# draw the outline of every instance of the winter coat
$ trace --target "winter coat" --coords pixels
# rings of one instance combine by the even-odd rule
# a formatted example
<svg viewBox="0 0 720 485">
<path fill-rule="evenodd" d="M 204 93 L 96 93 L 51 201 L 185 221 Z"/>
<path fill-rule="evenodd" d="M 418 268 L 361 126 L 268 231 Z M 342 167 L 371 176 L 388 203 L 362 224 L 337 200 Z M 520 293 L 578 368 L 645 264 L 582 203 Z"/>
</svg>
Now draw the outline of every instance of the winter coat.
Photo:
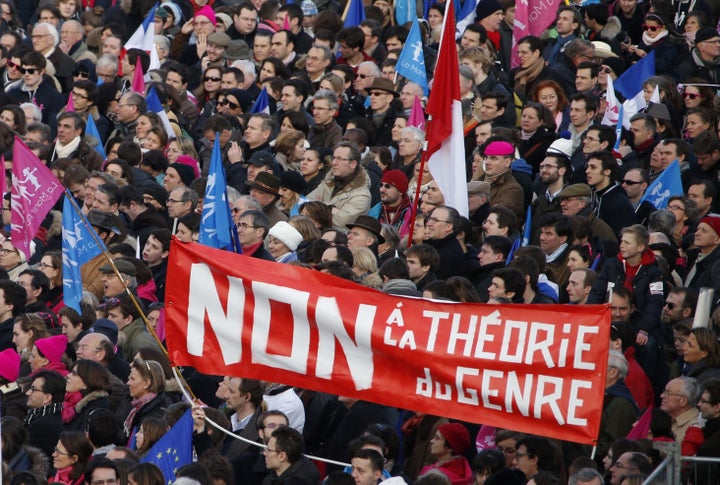
<svg viewBox="0 0 720 485">
<path fill-rule="evenodd" d="M 312 192 L 308 196 L 308 200 L 319 200 L 333 207 L 333 224 L 340 227 L 344 227 L 348 224 L 354 222 L 357 216 L 366 214 L 370 210 L 371 196 L 369 188 L 370 181 L 366 171 L 358 166 L 355 174 L 351 180 L 341 189 L 337 193 L 333 194 L 333 189 L 335 185 L 335 181 L 331 171 L 328 174 L 323 182 Z"/>
<path fill-rule="evenodd" d="M 303 456 L 301 459 L 293 464 L 279 476 L 272 470 L 263 480 L 262 485 L 315 485 L 319 483 L 321 478 L 318 470 L 312 462 Z"/>
<path fill-rule="evenodd" d="M 635 218 L 634 209 L 623 189 L 620 185 L 615 184 L 599 191 L 593 190 L 592 194 L 593 208 L 596 216 L 606 222 L 615 232 L 619 240 L 620 231 L 625 227 L 632 226 L 635 222 Z"/>
<path fill-rule="evenodd" d="M 75 415 L 72 419 L 64 425 L 65 431 L 77 431 L 84 432 L 89 414 L 96 409 L 109 409 L 108 393 L 104 391 L 93 391 L 82 397 L 82 398 L 75 406 Z"/>
<path fill-rule="evenodd" d="M 638 314 L 635 330 L 641 330 L 654 335 L 660 344 L 664 341 L 659 326 L 661 312 L 665 303 L 664 282 L 662 274 L 654 255 L 648 248 L 643 254 L 640 266 L 632 281 L 633 294 Z M 618 257 L 607 261 L 603 267 L 601 272 L 588 297 L 587 304 L 597 304 L 606 303 L 608 290 L 616 286 L 623 286 L 625 278 L 626 263 L 619 254 Z"/>
</svg>

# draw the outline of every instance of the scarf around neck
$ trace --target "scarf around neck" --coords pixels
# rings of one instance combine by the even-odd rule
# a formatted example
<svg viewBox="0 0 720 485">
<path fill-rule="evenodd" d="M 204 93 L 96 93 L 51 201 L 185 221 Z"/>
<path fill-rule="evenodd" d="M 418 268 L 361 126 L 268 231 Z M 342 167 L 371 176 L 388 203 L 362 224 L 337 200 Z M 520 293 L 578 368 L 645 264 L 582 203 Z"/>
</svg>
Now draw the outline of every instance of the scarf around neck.
<svg viewBox="0 0 720 485">
<path fill-rule="evenodd" d="M 130 436 L 132 429 L 132 424 L 137 413 L 147 404 L 154 399 L 158 394 L 150 392 L 141 397 L 142 398 L 133 399 L 131 403 L 132 408 L 125 421 L 123 426 L 126 436 Z"/>
</svg>

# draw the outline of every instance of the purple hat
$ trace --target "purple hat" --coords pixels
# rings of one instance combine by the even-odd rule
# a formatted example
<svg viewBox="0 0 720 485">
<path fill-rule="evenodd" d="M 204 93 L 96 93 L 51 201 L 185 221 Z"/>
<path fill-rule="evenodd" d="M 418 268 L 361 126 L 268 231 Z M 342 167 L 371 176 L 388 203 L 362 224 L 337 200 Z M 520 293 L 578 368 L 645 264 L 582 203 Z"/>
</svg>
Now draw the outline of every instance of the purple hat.
<svg viewBox="0 0 720 485">
<path fill-rule="evenodd" d="M 217 22 L 216 16 L 213 10 L 209 5 L 205 5 L 195 13 L 194 18 L 195 20 L 199 16 L 203 16 L 209 19 L 211 23 L 215 26 Z"/>
<path fill-rule="evenodd" d="M 39 339 L 34 344 L 44 357 L 47 358 L 50 362 L 57 363 L 61 362 L 62 357 L 66 349 L 68 341 L 66 336 L 62 334 L 55 336 Z"/>
<path fill-rule="evenodd" d="M 508 142 L 502 141 L 495 141 L 487 145 L 483 153 L 487 156 L 514 156 L 515 150 L 512 144 Z"/>
<path fill-rule="evenodd" d="M 20 365 L 21 360 L 19 354 L 11 347 L 0 352 L 0 376 L 10 382 L 16 381 L 19 377 Z"/>
</svg>

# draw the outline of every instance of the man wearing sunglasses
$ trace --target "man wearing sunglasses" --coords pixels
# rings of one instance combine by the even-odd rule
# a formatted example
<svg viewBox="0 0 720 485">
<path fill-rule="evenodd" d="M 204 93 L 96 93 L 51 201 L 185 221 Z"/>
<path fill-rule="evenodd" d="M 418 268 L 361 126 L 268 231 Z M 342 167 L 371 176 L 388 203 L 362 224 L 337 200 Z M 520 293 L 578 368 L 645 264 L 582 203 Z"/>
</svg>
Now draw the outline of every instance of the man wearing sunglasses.
<svg viewBox="0 0 720 485">
<path fill-rule="evenodd" d="M 23 56 L 19 70 L 22 74 L 22 82 L 8 91 L 8 96 L 19 104 L 29 102 L 43 107 L 42 112 L 42 122 L 50 126 L 53 139 L 56 135 L 57 115 L 65 104 L 64 96 L 56 90 L 50 79 L 44 77 L 47 60 L 40 52 L 32 51 Z"/>
</svg>

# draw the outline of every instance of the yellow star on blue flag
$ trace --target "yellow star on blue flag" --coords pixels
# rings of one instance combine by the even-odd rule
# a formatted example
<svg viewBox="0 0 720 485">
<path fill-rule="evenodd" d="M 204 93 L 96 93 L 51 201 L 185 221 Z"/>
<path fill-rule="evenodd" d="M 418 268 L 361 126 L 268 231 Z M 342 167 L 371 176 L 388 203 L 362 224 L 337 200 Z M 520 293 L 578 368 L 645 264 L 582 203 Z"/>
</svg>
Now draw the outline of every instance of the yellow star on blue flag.
<svg viewBox="0 0 720 485">
<path fill-rule="evenodd" d="M 148 452 L 140 461 L 144 463 L 152 463 L 159 467 L 163 473 L 165 480 L 172 484 L 175 478 L 175 470 L 192 462 L 192 434 L 193 424 L 191 412 L 189 408 L 185 413 L 175 424 Z"/>
</svg>

